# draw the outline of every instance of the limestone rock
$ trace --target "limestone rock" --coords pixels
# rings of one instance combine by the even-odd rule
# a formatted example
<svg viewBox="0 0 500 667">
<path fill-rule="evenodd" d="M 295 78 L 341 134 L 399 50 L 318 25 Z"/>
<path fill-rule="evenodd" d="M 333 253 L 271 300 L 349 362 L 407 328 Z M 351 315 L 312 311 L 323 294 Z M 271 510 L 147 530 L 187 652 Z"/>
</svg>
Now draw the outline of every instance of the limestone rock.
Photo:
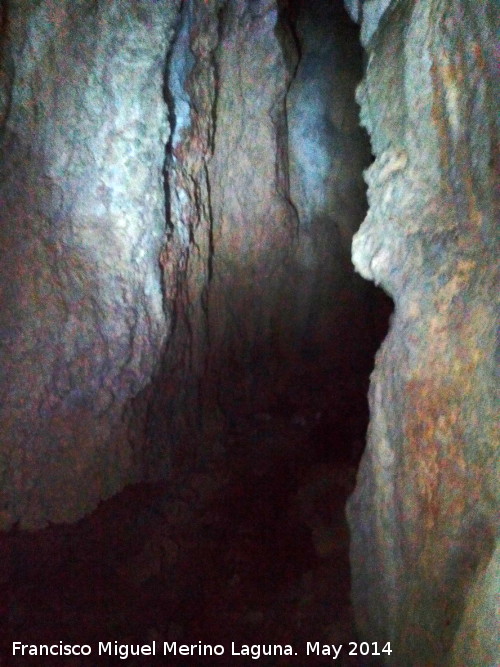
<svg viewBox="0 0 500 667">
<path fill-rule="evenodd" d="M 31 2 L 13 0 L 2 3 L 2 76 L 0 80 L 0 230 L 1 340 L 2 350 L 0 462 L 1 527 L 20 520 L 23 527 L 41 526 L 48 521 L 68 521 L 80 516 L 136 476 L 125 411 L 127 404 L 149 381 L 157 365 L 166 330 L 158 256 L 164 239 L 165 209 L 162 172 L 168 135 L 167 110 L 162 94 L 165 57 L 179 2 L 159 3 L 77 0 Z"/>
<path fill-rule="evenodd" d="M 304 25 L 304 61 L 291 90 L 299 53 L 283 4 L 273 0 L 178 0 L 174 2 L 68 2 L 10 0 L 2 3 L 0 114 L 1 339 L 3 360 L 0 457 L 1 527 L 20 521 L 23 528 L 76 519 L 131 480 L 158 478 L 219 450 L 222 419 L 237 405 L 258 413 L 262 385 L 271 387 L 285 365 L 292 370 L 305 340 L 321 359 L 328 351 L 348 366 L 356 336 L 348 333 L 351 296 L 364 341 L 371 310 L 359 280 L 339 277 L 350 269 L 348 246 L 365 204 L 359 170 L 369 156 L 366 139 L 356 125 L 356 108 L 352 93 L 360 62 L 349 65 L 357 36 L 326 47 L 329 37 L 317 10 L 313 30 Z M 323 160 L 316 179 L 306 180 L 303 166 L 319 167 L 310 156 L 325 142 L 334 155 Z M 315 113 L 307 101 L 310 72 L 320 104 Z M 321 130 L 314 145 L 297 149 L 309 130 Z M 315 194 L 327 184 L 325 196 Z"/>
<path fill-rule="evenodd" d="M 376 160 L 367 173 L 370 212 L 353 242 L 354 263 L 361 274 L 383 286 L 395 301 L 396 309 L 389 335 L 379 351 L 370 389 L 371 419 L 368 444 L 348 510 L 352 537 L 353 598 L 359 630 L 366 641 L 392 641 L 393 653 L 387 665 L 494 665 L 497 661 L 492 644 L 498 645 L 498 617 L 495 623 L 492 599 L 498 589 L 498 521 L 499 491 L 497 406 L 494 373 L 498 268 L 497 203 L 494 198 L 495 125 L 494 106 L 493 46 L 497 14 L 494 2 L 477 3 L 466 0 L 447 0 L 443 3 L 395 1 L 369 43 L 368 70 L 359 91 L 363 122 L 370 134 Z M 491 630 L 495 638 L 484 639 Z"/>
<path fill-rule="evenodd" d="M 362 18 L 361 27 L 361 43 L 366 46 L 377 30 L 380 22 L 382 19 L 387 9 L 393 0 L 363 0 L 360 12 Z"/>
<path fill-rule="evenodd" d="M 171 107 L 175 123 L 169 167 L 169 184 L 171 227 L 162 262 L 165 279 L 167 307 L 172 314 L 173 324 L 162 373 L 153 402 L 151 430 L 160 435 L 158 455 L 165 465 L 186 463 L 185 456 L 213 449 L 223 412 L 232 406 L 251 403 L 256 381 L 252 374 L 258 360 L 269 359 L 289 336 L 293 310 L 290 266 L 296 234 L 296 216 L 288 198 L 286 167 L 285 99 L 291 74 L 278 35 L 280 20 L 275 0 L 248 3 L 244 0 L 235 0 L 225 3 L 184 2 L 182 30 L 177 39 L 185 40 L 191 54 L 186 61 L 183 49 L 174 44 L 170 60 Z M 178 443 L 189 434 L 191 453 L 181 453 Z M 158 471 L 158 457 L 154 457 L 153 471 Z M 165 448 L 161 436 L 169 443 Z"/>
<path fill-rule="evenodd" d="M 391 4 L 392 0 L 344 0 L 345 6 L 352 20 L 357 23 L 361 24 L 361 41 L 365 47 L 377 30 L 386 10 Z"/>
<path fill-rule="evenodd" d="M 345 27 L 346 16 L 320 3 L 309 21 L 299 17 L 296 28 L 301 45 L 296 43 L 285 15 L 274 0 L 250 3 L 236 0 L 225 3 L 183 2 L 181 25 L 170 54 L 168 78 L 172 132 L 168 182 L 171 226 L 162 259 L 167 309 L 172 318 L 171 336 L 150 411 L 151 475 L 159 474 L 203 450 L 206 456 L 216 441 L 223 414 L 242 404 L 259 411 L 258 397 L 263 381 L 270 386 L 286 365 L 293 369 L 305 347 L 327 363 L 348 364 L 356 355 L 350 353 L 357 345 L 361 365 L 371 361 L 373 349 L 370 307 L 371 290 L 354 275 L 350 261 L 350 238 L 363 217 L 366 204 L 360 171 L 369 163 L 369 144 L 359 127 L 353 89 L 361 74 L 361 59 L 356 50 L 356 32 Z M 178 445 L 188 435 L 192 446 L 189 454 Z M 329 20 L 334 29 L 324 29 Z"/>
</svg>

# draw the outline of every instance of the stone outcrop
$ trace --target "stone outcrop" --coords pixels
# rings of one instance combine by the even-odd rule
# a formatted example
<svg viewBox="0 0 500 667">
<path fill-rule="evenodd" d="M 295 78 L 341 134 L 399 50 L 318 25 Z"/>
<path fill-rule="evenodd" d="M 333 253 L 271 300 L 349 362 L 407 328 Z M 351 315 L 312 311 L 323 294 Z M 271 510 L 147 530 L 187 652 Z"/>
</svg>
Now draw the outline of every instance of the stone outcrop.
<svg viewBox="0 0 500 667">
<path fill-rule="evenodd" d="M 0 432 L 0 527 L 19 522 L 23 528 L 76 519 L 137 475 L 125 411 L 128 403 L 151 380 L 167 330 L 158 257 L 164 242 L 165 211 L 162 173 L 169 130 L 162 88 L 167 51 L 179 4 L 58 0 L 33 3 L 22 0 L 2 1 L 0 104 L 0 281 L 2 362 Z"/>
<path fill-rule="evenodd" d="M 498 662 L 498 609 L 493 601 L 498 593 L 498 521 L 499 491 L 497 406 L 494 373 L 498 276 L 498 203 L 494 198 L 493 166 L 497 163 L 495 109 L 498 90 L 493 69 L 493 51 L 498 15 L 494 2 L 475 3 L 468 0 L 374 3 L 361 33 L 368 53 L 367 73 L 358 91 L 362 122 L 369 131 L 376 160 L 367 172 L 369 212 L 353 243 L 354 264 L 363 276 L 383 286 L 396 303 L 390 332 L 377 356 L 370 392 L 371 418 L 368 443 L 348 510 L 352 539 L 353 597 L 359 630 L 366 641 L 392 641 L 393 654 L 384 663 L 395 666 L 460 665 L 492 666 Z"/>
</svg>

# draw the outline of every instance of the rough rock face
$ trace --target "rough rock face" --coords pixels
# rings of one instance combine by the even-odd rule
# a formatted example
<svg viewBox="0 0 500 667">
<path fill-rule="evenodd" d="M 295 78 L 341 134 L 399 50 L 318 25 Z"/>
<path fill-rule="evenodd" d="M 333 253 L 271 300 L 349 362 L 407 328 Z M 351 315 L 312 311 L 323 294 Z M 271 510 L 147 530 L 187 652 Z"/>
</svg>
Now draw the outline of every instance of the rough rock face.
<svg viewBox="0 0 500 667">
<path fill-rule="evenodd" d="M 96 2 L 65 0 L 32 3 L 21 0 L 2 1 L 2 24 L 0 96 L 0 249 L 2 377 L 1 382 L 0 527 L 19 521 L 25 527 L 75 519 L 136 475 L 124 411 L 128 401 L 148 383 L 155 368 L 166 331 L 158 256 L 164 239 L 165 214 L 162 172 L 168 135 L 167 111 L 162 92 L 166 50 L 179 3 Z"/>
<path fill-rule="evenodd" d="M 304 341 L 320 356 L 349 357 L 348 341 L 371 338 L 370 315 L 366 290 L 354 276 L 349 258 L 351 236 L 363 217 L 365 201 L 360 172 L 369 159 L 369 145 L 358 127 L 354 88 L 360 76 L 359 53 L 355 54 L 355 35 L 346 34 L 345 17 L 324 8 L 335 30 L 320 30 L 321 13 L 296 25 L 301 47 L 295 41 L 289 21 L 293 12 L 271 0 L 248 3 L 244 0 L 225 2 L 184 2 L 180 27 L 169 58 L 170 109 L 173 125 L 168 177 L 171 227 L 162 259 L 167 306 L 174 320 L 162 370 L 152 397 L 149 422 L 151 475 L 156 476 L 181 459 L 207 454 L 216 443 L 223 416 L 236 407 L 258 408 L 264 386 L 272 387 L 291 368 L 298 367 Z M 350 321 L 357 334 L 346 335 L 343 325 Z M 192 446 L 188 452 L 180 443 L 188 436 Z M 299 2 L 293 4 L 294 19 L 301 14 Z M 354 325 L 348 303 L 359 319 Z M 365 345 L 366 359 L 370 358 L 370 344 Z M 323 155 L 321 169 L 317 160 L 321 150 Z M 310 104 L 311 90 L 316 104 Z"/>
<path fill-rule="evenodd" d="M 175 320 L 153 414 L 173 415 L 173 420 L 166 421 L 163 432 L 171 442 L 184 433 L 199 434 L 207 447 L 220 410 L 231 403 L 248 400 L 252 363 L 269 343 L 272 323 L 276 331 L 288 297 L 284 282 L 287 258 L 290 254 L 296 226 L 287 195 L 283 172 L 284 147 L 280 145 L 288 74 L 281 46 L 275 34 L 278 18 L 275 1 L 248 3 L 242 0 L 225 3 L 186 2 L 182 10 L 182 27 L 170 57 L 171 104 L 176 126 L 172 140 L 169 179 L 171 224 L 170 237 L 162 257 L 168 304 Z M 191 46 L 187 60 L 180 40 Z"/>
<path fill-rule="evenodd" d="M 363 32 L 368 53 L 368 70 L 359 91 L 363 122 L 370 134 L 376 160 L 367 173 L 370 210 L 353 243 L 354 263 L 362 275 L 383 286 L 397 304 L 389 335 L 378 354 L 370 391 L 371 419 L 368 444 L 348 510 L 352 537 L 353 596 L 359 629 L 365 640 L 392 642 L 393 655 L 384 662 L 391 665 L 495 665 L 498 660 L 498 567 L 498 435 L 494 381 L 495 313 L 498 249 L 493 173 L 496 137 L 493 50 L 497 13 L 494 2 L 477 3 L 466 0 L 412 2 L 403 0 L 388 7 L 369 42 L 366 27 Z"/>
<path fill-rule="evenodd" d="M 370 315 L 365 292 L 353 278 L 340 277 L 349 270 L 348 247 L 363 206 L 361 179 L 353 167 L 364 164 L 369 152 L 355 123 L 354 84 L 360 70 L 347 40 L 336 36 L 334 46 L 314 45 L 317 35 L 327 44 L 329 34 L 303 24 L 304 63 L 290 92 L 300 54 L 288 19 L 289 7 L 301 3 L 270 0 L 186 0 L 174 2 L 72 2 L 3 0 L 2 7 L 0 130 L 2 143 L 0 197 L 3 378 L 0 451 L 1 527 L 20 521 L 23 528 L 76 519 L 129 481 L 166 475 L 176 463 L 186 464 L 217 449 L 223 418 L 232 407 L 256 409 L 265 386 L 272 388 L 283 369 L 301 363 L 301 343 L 306 339 L 321 359 L 328 349 L 347 358 L 347 303 L 351 298 L 365 336 Z M 313 152 L 325 141 L 336 155 L 323 159 L 320 180 L 303 175 L 319 165 L 299 145 L 307 131 L 305 112 L 319 133 Z M 306 105 L 311 75 L 320 114 Z"/>
</svg>

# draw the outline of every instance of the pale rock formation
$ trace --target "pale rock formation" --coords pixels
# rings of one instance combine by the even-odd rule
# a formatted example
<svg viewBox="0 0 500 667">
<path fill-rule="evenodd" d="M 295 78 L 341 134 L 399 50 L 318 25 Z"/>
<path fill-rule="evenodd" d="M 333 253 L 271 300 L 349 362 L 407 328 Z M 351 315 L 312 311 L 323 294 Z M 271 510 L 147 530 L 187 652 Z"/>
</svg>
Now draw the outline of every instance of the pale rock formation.
<svg viewBox="0 0 500 667">
<path fill-rule="evenodd" d="M 72 521 L 137 476 L 125 410 L 129 401 L 149 382 L 158 362 L 167 329 L 158 259 L 164 240 L 165 214 L 162 172 L 169 129 L 162 91 L 166 55 L 179 1 L 168 4 L 80 0 L 32 2 L 9 0 L 2 2 L 2 76 L 0 80 L 0 134 L 2 145 L 0 163 L 0 278 L 2 367 L 0 430 L 0 525 L 40 526 L 49 521 Z"/>
<path fill-rule="evenodd" d="M 376 160 L 367 172 L 369 212 L 353 243 L 353 259 L 360 274 L 382 286 L 394 300 L 396 308 L 389 334 L 378 354 L 370 388 L 371 419 L 368 443 L 348 510 L 352 539 L 353 598 L 360 634 L 368 641 L 392 641 L 393 655 L 384 662 L 395 666 L 454 665 L 494 666 L 498 661 L 498 608 L 493 601 L 498 594 L 498 546 L 499 468 L 498 397 L 495 381 L 496 323 L 495 306 L 498 302 L 498 204 L 494 194 L 497 132 L 495 109 L 499 86 L 493 70 L 493 49 L 498 19 L 496 3 L 455 0 L 414 2 L 403 0 L 389 6 L 369 42 L 366 35 L 376 27 L 363 27 L 368 53 L 368 69 L 358 92 L 362 122 L 369 131 Z M 377 3 L 379 14 L 387 3 Z"/>
</svg>

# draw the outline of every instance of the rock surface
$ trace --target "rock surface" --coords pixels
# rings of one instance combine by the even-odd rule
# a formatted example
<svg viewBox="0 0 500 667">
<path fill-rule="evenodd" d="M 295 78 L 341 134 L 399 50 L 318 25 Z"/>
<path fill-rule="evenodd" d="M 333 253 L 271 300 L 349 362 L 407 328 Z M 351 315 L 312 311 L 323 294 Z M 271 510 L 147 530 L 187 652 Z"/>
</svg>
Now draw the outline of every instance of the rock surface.
<svg viewBox="0 0 500 667">
<path fill-rule="evenodd" d="M 0 199 L 2 313 L 0 324 L 3 360 L 0 457 L 1 528 L 19 521 L 24 529 L 77 518 L 132 480 L 160 478 L 218 451 L 222 430 L 233 414 L 264 409 L 270 394 L 304 363 L 304 342 L 322 370 L 347 373 L 355 346 L 366 350 L 359 367 L 370 363 L 372 310 L 365 287 L 353 277 L 348 247 L 365 205 L 359 171 L 368 158 L 368 145 L 357 127 L 353 91 L 359 75 L 359 54 L 355 55 L 356 36 L 341 39 L 338 24 L 334 47 L 317 14 L 312 30 L 303 22 L 304 62 L 290 91 L 300 54 L 291 23 L 292 2 L 234 0 L 106 3 L 9 0 L 2 2 L 2 77 L 0 81 L 0 135 L 2 144 Z M 325 143 L 335 154 L 320 166 L 310 155 Z M 298 149 L 309 129 L 319 133 L 314 145 Z M 311 84 L 319 109 L 306 106 Z M 364 393 L 360 384 L 348 389 L 348 396 Z M 308 169 L 316 170 L 322 178 L 305 177 Z"/>
<path fill-rule="evenodd" d="M 228 3 L 185 2 L 182 11 L 186 38 L 193 58 L 188 62 L 179 62 L 183 50 L 172 50 L 170 81 L 177 71 L 183 71 L 184 85 L 180 94 L 171 86 L 176 127 L 181 114 L 184 126 L 173 136 L 169 169 L 170 214 L 171 230 L 162 258 L 167 304 L 173 315 L 174 325 L 152 411 L 154 415 L 171 415 L 161 428 L 155 423 L 158 446 L 165 451 L 162 438 L 169 442 L 168 451 L 174 460 L 197 452 L 196 441 L 207 451 L 220 424 L 221 411 L 240 403 L 251 403 L 252 369 L 260 355 L 271 354 L 271 328 L 279 332 L 280 319 L 285 321 L 289 299 L 287 260 L 293 246 L 296 226 L 282 174 L 285 151 L 280 134 L 284 118 L 284 102 L 289 77 L 282 49 L 275 34 L 279 16 L 274 1 L 248 3 L 244 0 L 234 0 Z M 188 436 L 192 439 L 191 452 L 181 451 L 175 443 Z"/>
<path fill-rule="evenodd" d="M 0 527 L 20 521 L 22 527 L 40 526 L 49 521 L 72 521 L 137 476 L 125 410 L 128 403 L 149 381 L 157 365 L 166 330 L 158 257 L 164 240 L 165 213 L 162 171 L 168 134 L 167 110 L 162 92 L 166 53 L 179 3 L 95 2 L 90 0 L 29 2 L 14 0 L 2 2 L 2 75 L 0 81 L 0 253 L 2 376 L 1 382 Z"/>
<path fill-rule="evenodd" d="M 370 291 L 354 275 L 349 256 L 352 234 L 361 221 L 366 205 L 360 171 L 370 161 L 367 138 L 356 125 L 357 109 L 353 92 L 360 75 L 360 54 L 356 52 L 356 35 L 345 28 L 346 14 L 327 11 L 335 31 L 320 30 L 321 11 L 312 18 L 312 25 L 297 26 L 297 35 L 304 31 L 304 49 L 296 42 L 290 22 L 302 13 L 300 1 L 287 12 L 273 0 L 252 3 L 236 0 L 226 3 L 184 2 L 182 26 L 169 60 L 170 107 L 174 125 L 169 166 L 170 233 L 162 258 L 167 306 L 174 319 L 162 370 L 151 398 L 149 468 L 152 477 L 173 466 L 184 465 L 217 449 L 222 426 L 232 412 L 265 410 L 267 392 L 278 382 L 287 383 L 287 374 L 305 362 L 303 356 L 314 351 L 321 367 L 344 368 L 354 361 L 353 347 L 365 350 L 356 358 L 363 371 L 373 358 L 374 341 Z M 190 44 L 188 59 L 179 43 Z M 308 133 L 315 137 L 307 146 L 302 145 Z M 317 108 L 307 100 L 313 90 Z M 319 170 L 318 157 L 322 149 L 325 157 Z M 188 451 L 182 444 L 187 437 L 192 445 Z"/>
<path fill-rule="evenodd" d="M 498 610 L 492 600 L 498 595 L 498 519 L 499 493 L 497 399 L 494 375 L 498 270 L 498 207 L 493 195 L 496 133 L 493 47 L 497 14 L 494 2 L 475 3 L 464 0 L 439 2 L 393 2 L 368 45 L 368 70 L 359 91 L 363 122 L 370 134 L 376 160 L 367 173 L 370 212 L 353 242 L 354 263 L 362 275 L 383 286 L 397 304 L 390 332 L 377 357 L 370 390 L 371 419 L 368 444 L 348 510 L 352 539 L 353 596 L 358 627 L 366 641 L 392 641 L 393 654 L 385 663 L 396 666 L 458 665 L 494 666 L 498 661 Z"/>
</svg>

